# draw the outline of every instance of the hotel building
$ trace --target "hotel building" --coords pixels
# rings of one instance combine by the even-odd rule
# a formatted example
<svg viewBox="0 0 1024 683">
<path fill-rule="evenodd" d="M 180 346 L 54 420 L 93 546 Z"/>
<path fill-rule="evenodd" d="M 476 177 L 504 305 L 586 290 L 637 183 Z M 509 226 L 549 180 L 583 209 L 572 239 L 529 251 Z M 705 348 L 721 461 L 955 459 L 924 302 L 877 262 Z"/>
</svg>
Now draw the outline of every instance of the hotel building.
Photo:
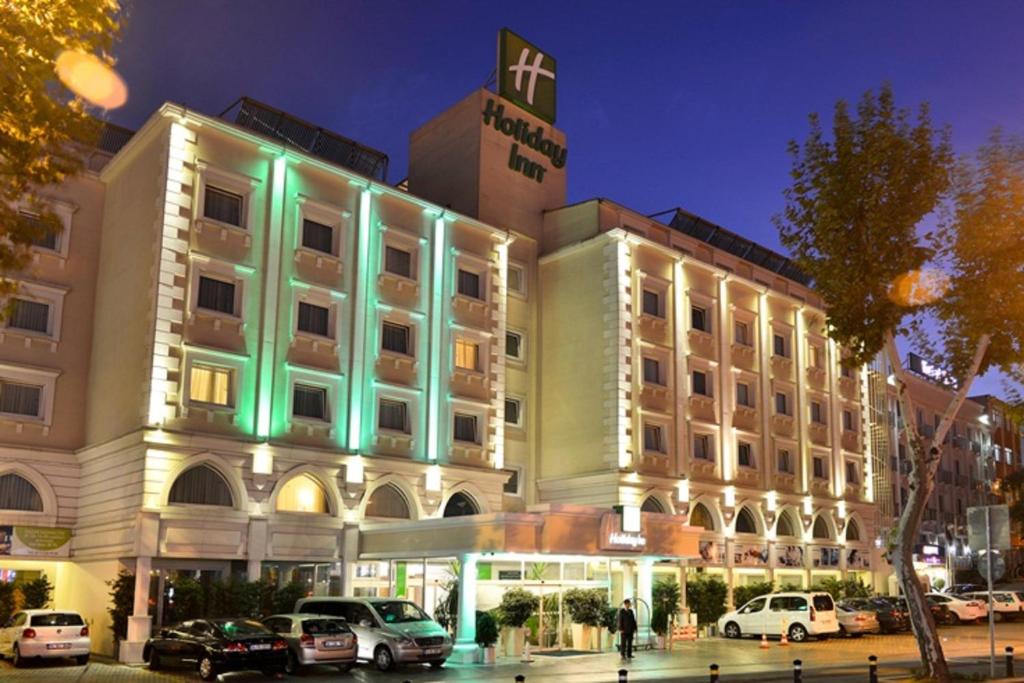
<svg viewBox="0 0 1024 683">
<path fill-rule="evenodd" d="M 505 588 L 520 585 L 554 594 L 575 586 L 606 587 L 613 602 L 635 595 L 646 628 L 653 582 L 661 575 L 717 574 L 731 587 L 758 580 L 809 587 L 826 577 L 856 577 L 884 592 L 889 571 L 877 544 L 890 492 L 883 428 L 871 432 L 870 371 L 842 366 L 842 351 L 826 337 L 820 301 L 788 259 L 680 209 L 658 221 L 603 198 L 566 205 L 566 135 L 513 101 L 479 89 L 411 134 L 408 182 L 387 184 L 385 155 L 248 98 L 218 118 L 166 103 L 133 135 L 111 127 L 87 174 L 47 193 L 66 226 L 54 242 L 40 244 L 0 343 L 0 523 L 14 539 L 0 570 L 25 577 L 43 571 L 56 583 L 56 604 L 82 610 L 91 623 L 96 652 L 110 652 L 107 582 L 124 569 L 136 576 L 135 605 L 121 659 L 135 660 L 152 625 L 166 622 L 167 591 L 179 574 L 304 582 L 313 595 L 406 595 L 433 611 L 456 559 L 462 613 L 495 606 Z M 462 618 L 456 640 L 471 649 L 473 619 Z"/>
</svg>

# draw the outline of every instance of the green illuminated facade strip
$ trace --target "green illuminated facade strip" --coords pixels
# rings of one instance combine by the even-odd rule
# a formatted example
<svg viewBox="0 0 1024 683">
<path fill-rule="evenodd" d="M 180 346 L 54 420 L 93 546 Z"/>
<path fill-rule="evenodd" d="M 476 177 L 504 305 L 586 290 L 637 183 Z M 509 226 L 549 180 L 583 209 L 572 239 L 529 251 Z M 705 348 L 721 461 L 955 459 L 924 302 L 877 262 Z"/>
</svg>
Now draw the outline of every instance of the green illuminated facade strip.
<svg viewBox="0 0 1024 683">
<path fill-rule="evenodd" d="M 363 444 L 362 425 L 362 413 L 364 406 L 363 390 L 366 383 L 365 368 L 367 315 L 371 309 L 368 302 L 373 286 L 373 278 L 369 266 L 371 233 L 371 203 L 372 195 L 370 189 L 363 189 L 360 195 L 357 227 L 355 237 L 357 245 L 357 261 L 355 271 L 357 280 L 353 282 L 354 296 L 352 351 L 352 371 L 349 415 L 348 448 L 355 451 L 361 450 Z"/>
<path fill-rule="evenodd" d="M 446 355 L 442 344 L 444 314 L 446 250 L 446 233 L 444 217 L 437 217 L 434 223 L 432 261 L 432 280 L 430 310 L 430 325 L 428 355 L 429 363 L 428 380 L 427 457 L 428 461 L 437 461 L 442 433 L 441 428 L 440 403 L 442 360 Z"/>
<path fill-rule="evenodd" d="M 273 165 L 266 251 L 262 326 L 258 353 L 259 361 L 259 371 L 257 393 L 257 406 L 256 435 L 262 438 L 270 438 L 271 425 L 276 333 L 278 326 L 278 315 L 281 279 L 282 233 L 284 222 L 284 212 L 287 163 L 285 156 L 279 156 L 274 160 Z"/>
</svg>

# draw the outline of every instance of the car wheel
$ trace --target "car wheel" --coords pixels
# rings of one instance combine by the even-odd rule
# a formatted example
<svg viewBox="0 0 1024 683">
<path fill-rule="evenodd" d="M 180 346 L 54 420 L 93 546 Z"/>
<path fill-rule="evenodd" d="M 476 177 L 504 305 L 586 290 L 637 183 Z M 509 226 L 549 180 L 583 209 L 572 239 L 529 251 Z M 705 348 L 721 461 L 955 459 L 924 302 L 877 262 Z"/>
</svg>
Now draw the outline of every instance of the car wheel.
<svg viewBox="0 0 1024 683">
<path fill-rule="evenodd" d="M 435 669 L 439 669 L 443 667 L 445 663 L 445 660 L 436 660 L 429 662 L 430 666 Z"/>
<path fill-rule="evenodd" d="M 214 680 L 217 678 L 217 674 L 215 666 L 209 655 L 204 655 L 200 660 L 198 664 L 198 672 L 203 681 L 208 681 Z"/>
<path fill-rule="evenodd" d="M 148 653 L 144 653 L 144 659 L 148 659 L 148 668 L 155 671 L 161 669 L 160 657 L 159 653 L 155 649 L 151 649 Z"/>
<path fill-rule="evenodd" d="M 725 626 L 724 631 L 725 637 L 733 639 L 739 638 L 741 635 L 741 631 L 738 625 L 734 622 L 728 622 Z"/>
<path fill-rule="evenodd" d="M 391 651 L 385 646 L 382 645 L 377 647 L 374 653 L 374 661 L 377 667 L 380 671 L 385 672 L 391 669 L 394 663 Z"/>
<path fill-rule="evenodd" d="M 338 666 L 339 672 L 346 673 L 352 669 L 354 664 L 352 663 L 345 663 L 343 664 L 339 664 Z"/>
<path fill-rule="evenodd" d="M 793 642 L 804 642 L 807 638 L 808 634 L 806 628 L 798 623 L 790 626 L 788 634 L 788 639 Z"/>
<path fill-rule="evenodd" d="M 80 655 L 75 657 L 76 663 L 79 665 L 87 665 L 89 661 L 89 655 L 88 654 L 84 655 Z"/>
<path fill-rule="evenodd" d="M 293 651 L 290 648 L 287 653 L 285 668 L 285 672 L 290 675 L 293 675 L 297 673 L 299 669 L 299 663 L 297 658 Z"/>
<path fill-rule="evenodd" d="M 21 656 L 17 645 L 14 645 L 12 651 L 12 663 L 15 668 L 19 668 L 25 665 L 25 661 Z"/>
<path fill-rule="evenodd" d="M 948 618 L 948 623 L 952 625 L 957 625 L 961 624 L 961 620 L 958 614 L 954 612 L 950 611 Z"/>
<path fill-rule="evenodd" d="M 846 637 L 849 635 L 846 630 L 844 626 L 840 624 L 839 626 L 839 630 L 838 635 L 841 637 Z"/>
</svg>

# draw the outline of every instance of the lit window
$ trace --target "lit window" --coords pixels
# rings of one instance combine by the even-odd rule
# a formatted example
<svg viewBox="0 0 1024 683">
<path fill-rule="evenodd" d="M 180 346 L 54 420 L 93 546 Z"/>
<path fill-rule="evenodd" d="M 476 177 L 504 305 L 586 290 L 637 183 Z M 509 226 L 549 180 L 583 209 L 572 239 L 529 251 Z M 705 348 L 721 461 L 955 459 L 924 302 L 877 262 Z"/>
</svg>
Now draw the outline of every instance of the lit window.
<svg viewBox="0 0 1024 683">
<path fill-rule="evenodd" d="M 661 425 L 645 423 L 643 427 L 644 443 L 644 450 L 661 453 L 665 453 L 665 447 L 663 435 L 663 429 Z"/>
<path fill-rule="evenodd" d="M 211 219 L 238 227 L 242 227 L 242 216 L 243 196 L 208 185 L 205 189 L 204 200 L 204 216 Z"/>
<path fill-rule="evenodd" d="M 697 459 L 708 460 L 712 459 L 711 437 L 708 435 L 695 435 L 693 439 L 693 457 Z"/>
<path fill-rule="evenodd" d="M 328 308 L 304 302 L 299 302 L 297 327 L 299 331 L 313 334 L 325 337 L 330 337 L 329 318 L 330 312 Z"/>
<path fill-rule="evenodd" d="M 385 321 L 382 326 L 382 350 L 406 355 L 410 355 L 410 341 L 411 329 L 407 326 Z"/>
<path fill-rule="evenodd" d="M 299 384 L 295 384 L 293 391 L 293 416 L 298 417 L 322 420 L 327 420 L 327 402 L 326 389 L 322 388 Z"/>
<path fill-rule="evenodd" d="M 693 329 L 710 333 L 710 319 L 705 308 L 695 306 L 691 306 L 691 327 Z"/>
<path fill-rule="evenodd" d="M 459 269 L 458 272 L 458 280 L 457 285 L 459 294 L 476 299 L 483 299 L 481 284 L 481 276 L 477 273 Z"/>
<path fill-rule="evenodd" d="M 705 396 L 710 396 L 708 381 L 708 377 L 706 373 L 701 371 L 693 371 L 692 376 L 692 393 Z"/>
<path fill-rule="evenodd" d="M 49 330 L 50 306 L 45 303 L 16 298 L 12 302 L 12 307 L 7 322 L 8 327 L 47 334 Z"/>
<path fill-rule="evenodd" d="M 745 442 L 741 442 L 738 444 L 737 455 L 737 460 L 739 465 L 743 467 L 754 468 L 754 462 L 753 453 L 751 444 Z"/>
<path fill-rule="evenodd" d="M 734 324 L 734 342 L 743 346 L 751 346 L 749 326 L 746 322 L 736 321 Z"/>
<path fill-rule="evenodd" d="M 457 339 L 455 345 L 455 364 L 457 368 L 473 371 L 479 371 L 479 344 L 474 343 L 463 339 Z"/>
<path fill-rule="evenodd" d="M 507 285 L 509 292 L 523 296 L 526 294 L 526 282 L 525 269 L 522 265 L 509 264 L 507 272 Z"/>
<path fill-rule="evenodd" d="M 651 358 L 643 357 L 643 372 L 644 382 L 660 385 L 664 384 L 661 378 L 660 365 L 658 360 Z"/>
<path fill-rule="evenodd" d="M 521 402 L 519 399 L 511 398 L 506 398 L 504 403 L 505 407 L 505 414 L 504 419 L 507 424 L 517 426 L 521 426 L 522 415 L 521 412 Z"/>
<path fill-rule="evenodd" d="M 412 257 L 411 252 L 388 245 L 385 248 L 385 261 L 384 268 L 387 272 L 407 278 L 412 278 Z"/>
<path fill-rule="evenodd" d="M 381 399 L 379 404 L 378 427 L 381 429 L 396 431 L 409 434 L 408 410 L 406 402 L 385 399 Z"/>
<path fill-rule="evenodd" d="M 325 514 L 329 512 L 327 496 L 320 482 L 309 474 L 302 474 L 291 479 L 283 486 L 277 497 L 276 508 L 278 512 L 294 512 L 317 513 Z"/>
<path fill-rule="evenodd" d="M 517 360 L 523 360 L 523 338 L 521 334 L 517 332 L 506 331 L 506 338 L 505 352 L 507 357 Z"/>
<path fill-rule="evenodd" d="M 303 219 L 302 245 L 307 248 L 327 254 L 333 254 L 333 235 L 334 231 L 332 227 L 309 219 Z"/>
<path fill-rule="evenodd" d="M 737 383 L 736 388 L 736 392 L 737 396 L 736 400 L 738 405 L 742 406 L 751 407 L 753 406 L 750 394 L 750 386 L 745 383 Z"/>
<path fill-rule="evenodd" d="M 235 315 L 235 284 L 200 275 L 198 284 L 197 307 L 231 315 Z"/>
<path fill-rule="evenodd" d="M 32 417 L 41 417 L 42 386 L 4 381 L 0 381 L 0 412 L 9 414 Z"/>
<path fill-rule="evenodd" d="M 469 415 L 457 413 L 454 416 L 454 440 L 464 442 L 479 444 L 479 439 L 477 427 L 477 417 L 474 415 Z"/>
<path fill-rule="evenodd" d="M 190 373 L 189 396 L 190 401 L 222 406 L 231 406 L 231 370 L 199 365 L 192 365 Z"/>
<path fill-rule="evenodd" d="M 643 313 L 649 315 L 657 317 L 663 317 L 661 306 L 661 298 L 658 292 L 644 289 L 642 295 L 642 309 Z"/>
</svg>

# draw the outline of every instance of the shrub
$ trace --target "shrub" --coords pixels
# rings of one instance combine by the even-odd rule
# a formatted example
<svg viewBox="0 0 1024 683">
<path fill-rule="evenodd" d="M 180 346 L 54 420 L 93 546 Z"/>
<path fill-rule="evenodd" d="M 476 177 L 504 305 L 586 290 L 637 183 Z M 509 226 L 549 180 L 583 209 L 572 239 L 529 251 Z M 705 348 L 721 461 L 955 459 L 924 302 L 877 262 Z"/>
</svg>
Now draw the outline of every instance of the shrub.
<svg viewBox="0 0 1024 683">
<path fill-rule="evenodd" d="M 655 583 L 652 590 L 652 608 L 651 627 L 657 635 L 666 635 L 670 617 L 678 612 L 681 599 L 681 593 L 679 585 L 674 578 L 662 578 Z"/>
<path fill-rule="evenodd" d="M 44 574 L 38 578 L 20 585 L 18 588 L 22 595 L 23 601 L 22 609 L 38 609 L 46 607 L 51 601 L 53 586 Z"/>
<path fill-rule="evenodd" d="M 823 591 L 829 593 L 835 601 L 857 597 L 871 597 L 871 589 L 866 586 L 858 579 L 851 578 L 844 580 L 835 579 L 830 577 L 821 581 L 811 588 L 815 591 Z"/>
<path fill-rule="evenodd" d="M 618 609 L 610 606 L 605 609 L 602 620 L 601 626 L 610 632 L 615 633 L 617 629 L 617 623 Z"/>
<path fill-rule="evenodd" d="M 505 592 L 498 608 L 499 612 L 498 622 L 503 626 L 517 628 L 523 627 L 528 619 L 538 610 L 540 602 L 539 597 L 528 591 L 520 588 L 512 588 Z"/>
<path fill-rule="evenodd" d="M 164 623 L 175 623 L 197 618 L 204 616 L 206 607 L 205 602 L 205 592 L 200 582 L 188 576 L 183 575 L 174 579 L 170 583 L 173 590 L 173 596 L 168 602 L 168 607 Z"/>
<path fill-rule="evenodd" d="M 215 581 L 210 584 L 206 595 L 204 615 L 211 618 L 232 617 L 249 617 L 256 616 L 260 610 L 260 597 L 261 587 L 259 582 L 249 582 L 232 577 L 226 581 Z M 291 612 L 294 607 L 294 600 L 287 611 Z"/>
<path fill-rule="evenodd" d="M 0 582 L 0 626 L 7 623 L 16 610 L 16 599 L 14 587 L 12 583 Z"/>
<path fill-rule="evenodd" d="M 608 605 L 606 591 L 599 589 L 584 589 L 574 588 L 565 592 L 563 596 L 563 604 L 569 613 L 573 623 L 596 627 L 600 625 L 605 609 Z"/>
<path fill-rule="evenodd" d="M 734 587 L 733 594 L 733 601 L 737 608 L 757 597 L 772 593 L 774 589 L 771 582 L 757 582 L 747 585 Z"/>
<path fill-rule="evenodd" d="M 483 648 L 493 647 L 496 643 L 499 636 L 497 623 L 494 617 L 488 612 L 477 611 L 476 616 L 476 643 Z"/>
<path fill-rule="evenodd" d="M 107 610 L 111 618 L 111 628 L 115 641 L 125 640 L 127 636 L 128 619 L 134 608 L 134 598 L 135 576 L 125 570 L 121 570 L 115 579 L 106 583 L 110 588 L 111 603 Z"/>
<path fill-rule="evenodd" d="M 698 624 L 707 624 L 716 622 L 726 611 L 727 586 L 720 578 L 704 574 L 688 581 L 686 587 L 687 603 L 693 613 L 697 613 Z"/>
<path fill-rule="evenodd" d="M 293 612 L 297 601 L 307 595 L 306 588 L 299 582 L 292 581 L 275 590 L 273 594 L 272 603 L 273 609 L 275 613 L 289 613 Z"/>
</svg>

